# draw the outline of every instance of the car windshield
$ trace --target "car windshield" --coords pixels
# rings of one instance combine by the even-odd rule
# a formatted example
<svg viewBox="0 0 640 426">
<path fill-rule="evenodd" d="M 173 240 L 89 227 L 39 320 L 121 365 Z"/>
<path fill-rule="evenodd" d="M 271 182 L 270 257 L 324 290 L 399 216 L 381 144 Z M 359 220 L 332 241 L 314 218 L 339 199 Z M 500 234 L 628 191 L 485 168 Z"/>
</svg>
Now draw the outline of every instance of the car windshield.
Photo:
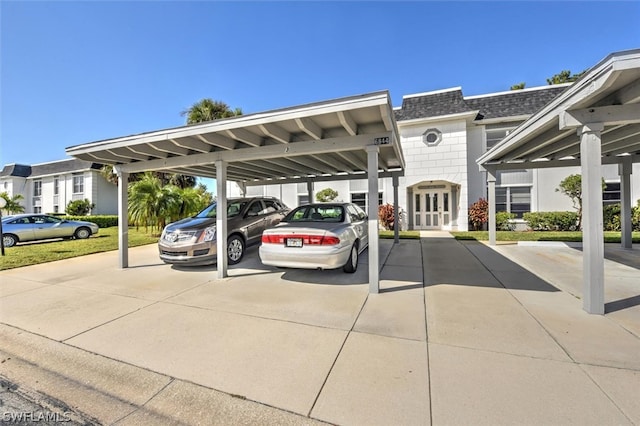
<svg viewBox="0 0 640 426">
<path fill-rule="evenodd" d="M 231 218 L 239 215 L 246 205 L 248 201 L 237 201 L 229 200 L 227 207 L 227 218 Z M 217 203 L 213 203 L 194 217 L 199 218 L 216 218 L 217 210 Z"/>
<path fill-rule="evenodd" d="M 344 207 L 337 205 L 305 205 L 297 208 L 290 212 L 282 221 L 285 222 L 342 222 L 344 219 Z"/>
</svg>

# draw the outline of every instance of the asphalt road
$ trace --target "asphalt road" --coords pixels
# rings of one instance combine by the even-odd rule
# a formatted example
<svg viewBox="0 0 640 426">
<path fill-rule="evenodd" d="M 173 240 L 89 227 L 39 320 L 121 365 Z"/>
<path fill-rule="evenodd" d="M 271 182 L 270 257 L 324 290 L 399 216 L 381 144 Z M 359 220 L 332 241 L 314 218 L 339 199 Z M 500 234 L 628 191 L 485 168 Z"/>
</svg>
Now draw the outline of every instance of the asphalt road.
<svg viewBox="0 0 640 426">
<path fill-rule="evenodd" d="M 81 414 L 71 409 L 64 403 L 48 396 L 9 381 L 4 377 L 0 375 L 0 424 L 5 425 L 67 425 L 71 426 L 96 424 L 93 420 L 87 419 Z"/>
</svg>

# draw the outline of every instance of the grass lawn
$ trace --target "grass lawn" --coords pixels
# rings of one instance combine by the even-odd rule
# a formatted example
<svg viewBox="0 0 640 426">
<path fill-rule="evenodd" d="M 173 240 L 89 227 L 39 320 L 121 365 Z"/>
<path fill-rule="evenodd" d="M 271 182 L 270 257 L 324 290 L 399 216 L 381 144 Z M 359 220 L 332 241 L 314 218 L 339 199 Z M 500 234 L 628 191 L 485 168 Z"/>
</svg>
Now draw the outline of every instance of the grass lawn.
<svg viewBox="0 0 640 426">
<path fill-rule="evenodd" d="M 100 228 L 98 235 L 82 240 L 48 240 L 22 244 L 9 248 L 5 248 L 5 256 L 0 258 L 0 270 L 10 269 L 90 254 L 114 250 L 118 250 L 118 227 Z M 129 247 L 157 243 L 159 236 L 153 236 L 149 230 L 129 228 Z"/>
<path fill-rule="evenodd" d="M 582 232 L 577 231 L 571 232 L 561 232 L 549 231 L 541 232 L 527 231 L 523 232 L 509 231 L 497 231 L 496 236 L 497 241 L 553 241 L 582 242 Z M 470 231 L 468 232 L 450 232 L 456 239 L 463 240 L 472 240 L 489 241 L 488 231 Z M 621 232 L 604 232 L 604 241 L 607 243 L 621 243 Z M 632 232 L 632 239 L 633 243 L 640 243 L 640 232 Z"/>
<path fill-rule="evenodd" d="M 420 239 L 420 232 L 418 231 L 399 231 L 399 238 L 404 239 Z M 386 231 L 381 231 L 380 230 L 379 235 L 381 239 L 393 239 L 394 237 L 394 231 L 388 231 L 384 230 Z"/>
</svg>

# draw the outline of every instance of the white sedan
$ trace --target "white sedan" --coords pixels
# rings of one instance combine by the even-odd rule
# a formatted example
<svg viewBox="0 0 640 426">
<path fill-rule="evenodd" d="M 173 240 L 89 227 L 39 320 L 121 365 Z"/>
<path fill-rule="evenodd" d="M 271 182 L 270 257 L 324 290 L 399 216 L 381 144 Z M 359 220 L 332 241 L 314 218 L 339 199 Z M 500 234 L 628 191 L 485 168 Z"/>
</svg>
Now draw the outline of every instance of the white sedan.
<svg viewBox="0 0 640 426">
<path fill-rule="evenodd" d="M 260 258 L 263 264 L 280 267 L 311 269 L 334 269 L 341 268 L 348 273 L 354 273 L 357 268 L 359 255 L 368 245 L 367 216 L 361 208 L 351 203 L 319 203 L 303 205 L 293 210 L 277 225 L 264 231 L 262 235 L 262 243 L 259 249 Z"/>
</svg>

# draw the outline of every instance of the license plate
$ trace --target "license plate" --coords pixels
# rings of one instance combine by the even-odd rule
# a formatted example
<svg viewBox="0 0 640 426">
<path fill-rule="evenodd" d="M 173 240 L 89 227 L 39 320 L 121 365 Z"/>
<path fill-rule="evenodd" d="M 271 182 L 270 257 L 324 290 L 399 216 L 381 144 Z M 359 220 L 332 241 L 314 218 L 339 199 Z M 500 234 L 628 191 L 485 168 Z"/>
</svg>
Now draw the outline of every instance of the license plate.
<svg viewBox="0 0 640 426">
<path fill-rule="evenodd" d="M 303 243 L 302 238 L 287 238 L 286 241 L 286 246 L 289 247 L 302 247 L 303 245 Z"/>
</svg>

